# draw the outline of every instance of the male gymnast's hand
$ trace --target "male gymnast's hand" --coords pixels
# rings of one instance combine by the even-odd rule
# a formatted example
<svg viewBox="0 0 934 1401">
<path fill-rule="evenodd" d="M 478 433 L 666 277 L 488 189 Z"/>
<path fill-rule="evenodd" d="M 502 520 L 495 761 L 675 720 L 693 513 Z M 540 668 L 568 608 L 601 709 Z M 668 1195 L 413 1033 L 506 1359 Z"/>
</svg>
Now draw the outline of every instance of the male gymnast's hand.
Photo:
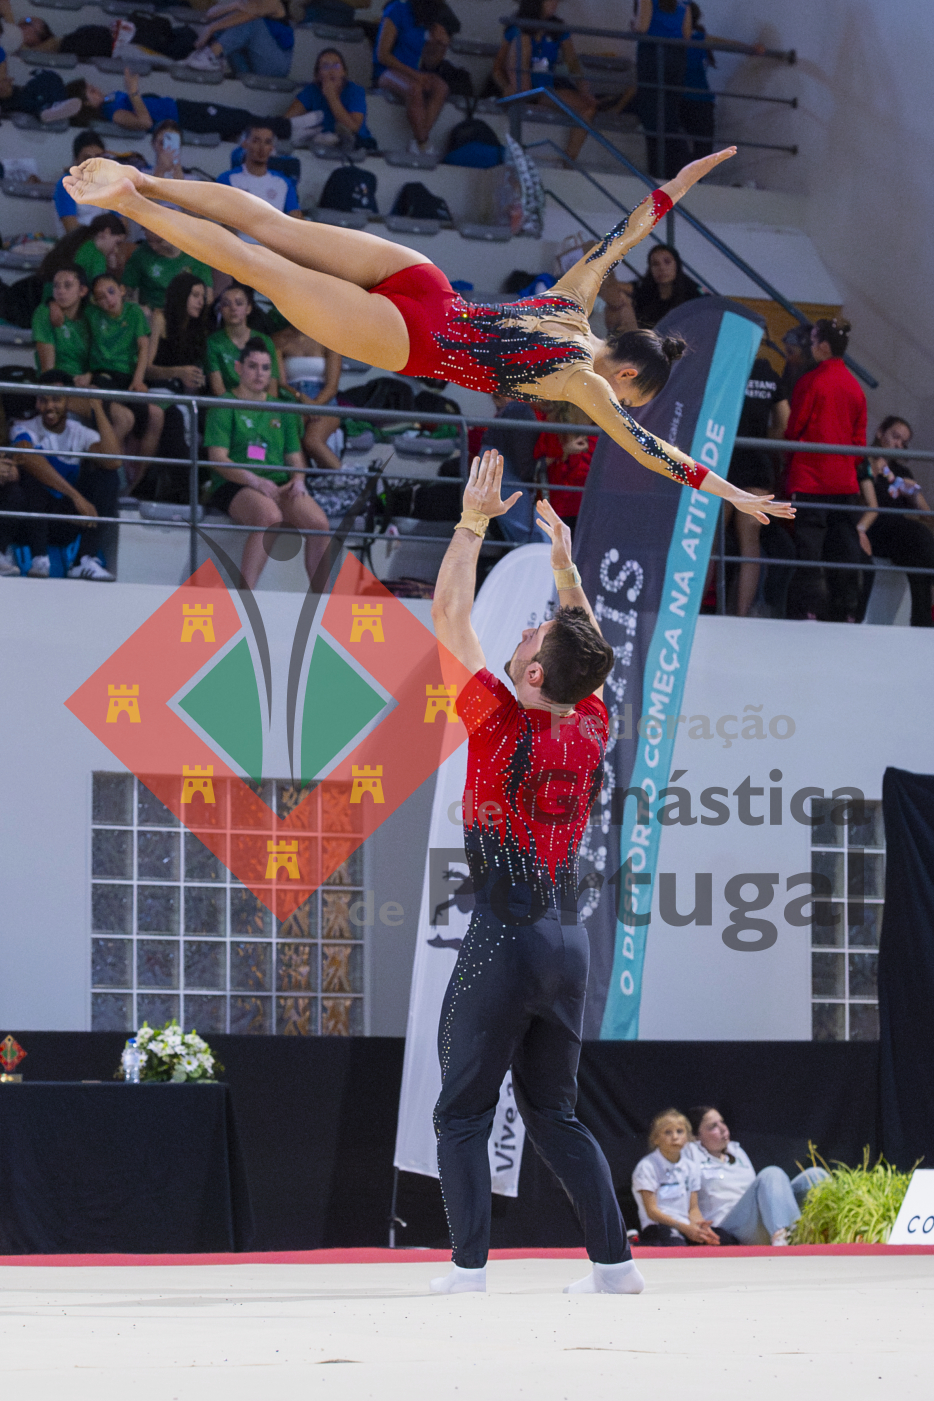
<svg viewBox="0 0 934 1401">
<path fill-rule="evenodd" d="M 568 568 L 572 565 L 571 547 L 572 543 L 571 531 L 557 514 L 549 501 L 543 500 L 536 504 L 537 519 L 536 524 L 550 538 L 552 546 L 551 555 L 551 566 L 553 570 Z"/>
<path fill-rule="evenodd" d="M 506 502 L 501 501 L 500 493 L 504 464 L 504 458 L 495 450 L 487 450 L 482 457 L 474 457 L 463 499 L 463 509 L 475 511 L 490 518 L 505 514 L 522 496 L 522 491 L 514 492 Z"/>
</svg>

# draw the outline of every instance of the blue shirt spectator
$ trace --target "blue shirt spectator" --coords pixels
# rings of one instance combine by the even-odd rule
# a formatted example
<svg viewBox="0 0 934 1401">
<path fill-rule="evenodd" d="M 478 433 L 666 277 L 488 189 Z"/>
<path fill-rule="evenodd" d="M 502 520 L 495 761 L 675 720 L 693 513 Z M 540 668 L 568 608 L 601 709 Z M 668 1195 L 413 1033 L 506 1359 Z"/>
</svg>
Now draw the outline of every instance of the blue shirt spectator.
<svg viewBox="0 0 934 1401">
<path fill-rule="evenodd" d="M 269 168 L 268 162 L 275 150 L 276 139 L 268 122 L 255 118 L 253 125 L 248 129 L 243 143 L 244 165 L 227 171 L 218 176 L 216 182 L 246 191 L 264 200 L 277 210 L 302 218 L 295 184 L 285 176 Z M 248 242 L 257 242 L 241 232 L 240 237 Z"/>
<path fill-rule="evenodd" d="M 375 148 L 376 143 L 366 124 L 366 94 L 363 87 L 349 80 L 344 56 L 337 49 L 324 49 L 318 55 L 315 65 L 313 80 L 298 93 L 285 114 L 292 124 L 292 141 L 299 140 L 309 133 L 316 137 L 328 137 L 327 144 L 335 144 L 343 138 L 359 146 Z"/>
<path fill-rule="evenodd" d="M 417 23 L 410 0 L 391 0 L 383 12 L 374 52 L 378 53 L 382 34 L 388 19 L 396 28 L 396 36 L 392 51 L 394 57 L 411 69 L 418 70 L 428 31 L 427 25 Z M 386 68 L 374 60 L 374 80 L 378 80 Z"/>
</svg>

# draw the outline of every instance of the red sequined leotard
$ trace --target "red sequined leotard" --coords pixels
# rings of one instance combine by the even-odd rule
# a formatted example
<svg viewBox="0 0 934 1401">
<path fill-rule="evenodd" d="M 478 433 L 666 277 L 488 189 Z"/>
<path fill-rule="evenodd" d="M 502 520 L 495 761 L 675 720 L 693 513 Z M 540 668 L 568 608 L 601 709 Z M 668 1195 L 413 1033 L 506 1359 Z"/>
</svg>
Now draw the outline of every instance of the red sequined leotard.
<svg viewBox="0 0 934 1401">
<path fill-rule="evenodd" d="M 442 379 L 481 392 L 530 401 L 548 400 L 552 395 L 530 393 L 527 387 L 574 363 L 592 371 L 593 357 L 589 347 L 589 322 L 581 299 L 558 290 L 507 304 L 467 303 L 451 286 L 443 271 L 428 262 L 406 268 L 370 289 L 371 294 L 387 298 L 399 309 L 408 330 L 410 354 L 401 374 Z M 697 488 L 707 473 L 705 468 L 677 460 L 617 402 L 613 403 L 628 436 L 670 476 L 680 484 Z M 588 256 L 587 263 L 606 257 L 617 241 L 631 247 L 624 237 L 629 223 L 627 215 Z M 668 197 L 657 190 L 651 200 L 653 225 L 672 207 Z M 572 335 L 555 334 L 556 324 L 565 323 Z"/>
</svg>

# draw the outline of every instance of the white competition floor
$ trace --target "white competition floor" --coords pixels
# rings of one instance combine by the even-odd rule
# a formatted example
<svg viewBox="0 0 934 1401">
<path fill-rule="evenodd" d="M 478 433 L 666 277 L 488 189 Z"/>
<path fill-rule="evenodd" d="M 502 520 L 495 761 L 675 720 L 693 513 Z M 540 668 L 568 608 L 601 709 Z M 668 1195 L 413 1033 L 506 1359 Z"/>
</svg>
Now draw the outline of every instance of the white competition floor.
<svg viewBox="0 0 934 1401">
<path fill-rule="evenodd" d="M 6 1395 L 20 1401 L 232 1401 L 332 1397 L 355 1401 L 622 1401 L 626 1397 L 677 1396 L 696 1401 L 799 1401 L 877 1398 L 930 1401 L 934 1387 L 934 1255 L 804 1255 L 790 1250 L 736 1258 L 639 1258 L 649 1287 L 641 1297 L 563 1296 L 563 1285 L 584 1273 L 582 1260 L 510 1259 L 491 1261 L 487 1296 L 434 1297 L 426 1294 L 428 1279 L 444 1268 L 432 1263 L 245 1264 L 60 1267 L 4 1264 L 0 1314 L 0 1366 Z"/>
</svg>

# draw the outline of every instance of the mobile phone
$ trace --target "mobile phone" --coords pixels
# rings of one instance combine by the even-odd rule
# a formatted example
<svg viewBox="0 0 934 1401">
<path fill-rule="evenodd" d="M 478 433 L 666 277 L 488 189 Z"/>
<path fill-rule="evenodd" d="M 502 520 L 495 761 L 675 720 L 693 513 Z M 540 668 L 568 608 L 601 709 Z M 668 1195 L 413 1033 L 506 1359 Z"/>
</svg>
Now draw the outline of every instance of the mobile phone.
<svg viewBox="0 0 934 1401">
<path fill-rule="evenodd" d="M 181 141 L 180 133 L 170 130 L 163 132 L 162 140 L 163 150 L 170 151 L 176 152 L 180 151 Z"/>
</svg>

